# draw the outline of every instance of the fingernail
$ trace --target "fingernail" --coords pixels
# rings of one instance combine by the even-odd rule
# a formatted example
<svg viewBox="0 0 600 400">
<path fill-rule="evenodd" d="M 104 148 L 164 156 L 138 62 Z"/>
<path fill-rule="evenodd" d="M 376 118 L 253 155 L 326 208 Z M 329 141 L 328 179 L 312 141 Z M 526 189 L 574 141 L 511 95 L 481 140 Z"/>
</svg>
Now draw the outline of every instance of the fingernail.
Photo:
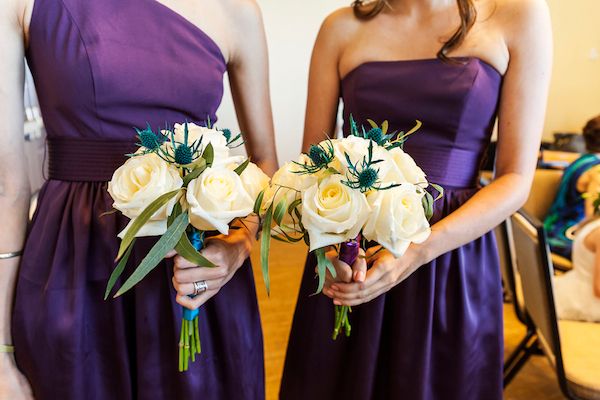
<svg viewBox="0 0 600 400">
<path fill-rule="evenodd" d="M 357 281 L 362 282 L 364 281 L 366 275 L 364 271 L 360 270 L 362 271 L 358 271 Z"/>
<path fill-rule="evenodd" d="M 341 305 L 341 302 L 339 300 L 335 300 L 333 301 L 334 305 L 339 305 L 337 306 Z"/>
<path fill-rule="evenodd" d="M 333 285 L 332 284 L 331 289 L 335 291 L 339 291 L 339 287 L 335 286 L 337 285 Z"/>
</svg>

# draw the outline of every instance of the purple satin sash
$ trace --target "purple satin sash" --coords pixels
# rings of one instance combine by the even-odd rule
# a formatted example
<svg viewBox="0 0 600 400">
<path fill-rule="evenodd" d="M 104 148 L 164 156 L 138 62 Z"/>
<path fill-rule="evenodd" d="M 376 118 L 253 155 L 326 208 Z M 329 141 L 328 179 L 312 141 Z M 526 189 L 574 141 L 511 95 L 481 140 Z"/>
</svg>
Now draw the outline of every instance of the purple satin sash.
<svg viewBox="0 0 600 400">
<path fill-rule="evenodd" d="M 48 175 L 50 180 L 72 181 L 79 182 L 103 182 L 110 181 L 115 170 L 121 166 L 127 159 L 126 154 L 130 154 L 136 150 L 135 142 L 66 138 L 48 138 L 47 144 L 48 148 Z"/>
</svg>

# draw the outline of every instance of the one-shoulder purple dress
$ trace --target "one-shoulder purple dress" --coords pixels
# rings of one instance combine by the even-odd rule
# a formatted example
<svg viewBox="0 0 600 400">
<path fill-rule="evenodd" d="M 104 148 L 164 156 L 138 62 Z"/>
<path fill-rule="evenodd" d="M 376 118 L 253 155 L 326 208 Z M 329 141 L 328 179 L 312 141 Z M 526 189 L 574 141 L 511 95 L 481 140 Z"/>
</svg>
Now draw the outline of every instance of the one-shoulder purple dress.
<svg viewBox="0 0 600 400">
<path fill-rule="evenodd" d="M 215 42 L 191 22 L 155 0 L 36 0 L 30 27 L 30 45 L 26 55 L 34 77 L 48 137 L 49 179 L 40 192 L 38 208 L 30 227 L 18 279 L 12 324 L 17 363 L 31 383 L 36 400 L 221 399 L 264 399 L 263 342 L 253 276 L 248 262 L 218 294 L 201 308 L 199 321 L 203 352 L 187 373 L 178 373 L 178 345 L 181 314 L 171 282 L 173 265 L 165 261 L 132 291 L 117 299 L 102 300 L 119 244 L 117 234 L 128 222 L 119 214 L 101 215 L 111 209 L 112 201 L 106 190 L 113 171 L 125 160 L 124 154 L 135 149 L 134 127 L 145 127 L 147 122 L 156 128 L 166 123 L 216 121 L 215 113 L 221 101 L 226 61 Z M 128 276 L 157 239 L 139 239 L 124 275 Z"/>
<path fill-rule="evenodd" d="M 494 237 L 490 232 L 475 241 L 443 255 L 421 268 L 405 281 L 369 303 L 355 307 L 350 315 L 352 335 L 332 342 L 333 308 L 331 300 L 323 295 L 310 297 L 316 286 L 314 275 L 315 259 L 309 257 L 303 278 L 289 343 L 281 390 L 281 399 L 414 400 L 500 400 L 502 396 L 502 359 L 503 355 L 501 282 Z M 476 193 L 479 167 L 491 136 L 497 112 L 502 77 L 493 67 L 476 58 L 461 58 L 459 63 L 445 63 L 437 59 L 365 63 L 350 72 L 341 83 L 346 119 L 352 114 L 357 121 L 366 125 L 367 117 L 379 122 L 388 119 L 392 130 L 409 130 L 418 118 L 423 122 L 423 127 L 408 139 L 404 148 L 423 169 L 431 182 L 440 184 L 446 189 L 444 198 L 436 204 L 433 223 L 454 211 Z"/>
</svg>

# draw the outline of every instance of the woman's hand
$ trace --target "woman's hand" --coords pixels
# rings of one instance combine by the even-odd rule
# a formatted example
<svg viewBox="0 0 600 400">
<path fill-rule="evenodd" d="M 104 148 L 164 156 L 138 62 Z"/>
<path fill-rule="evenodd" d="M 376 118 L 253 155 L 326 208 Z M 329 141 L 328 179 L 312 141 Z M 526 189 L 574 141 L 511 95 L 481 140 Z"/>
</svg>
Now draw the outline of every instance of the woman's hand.
<svg viewBox="0 0 600 400">
<path fill-rule="evenodd" d="M 4 353 L 0 353 L 0 400 L 33 400 L 32 392 L 29 384 L 27 380 L 20 372 L 17 368 L 12 354 Z"/>
<path fill-rule="evenodd" d="M 360 249 L 358 258 L 352 266 L 338 259 L 338 253 L 333 247 L 326 252 L 326 256 L 332 264 L 336 272 L 336 276 L 334 279 L 327 269 L 324 288 L 328 288 L 335 283 L 349 283 L 353 281 L 358 282 L 362 282 L 365 278 L 367 267 L 364 250 Z M 315 268 L 315 272 L 317 272 L 317 268 Z"/>
<path fill-rule="evenodd" d="M 249 255 L 252 247 L 252 232 L 244 227 L 231 231 L 229 235 L 220 235 L 212 237 L 206 239 L 204 248 L 199 252 L 214 264 L 216 268 L 203 268 L 191 263 L 179 255 L 174 257 L 174 275 L 172 281 L 177 294 L 176 301 L 181 305 L 191 310 L 196 309 L 219 292 L 222 287 L 230 280 Z M 193 298 L 188 296 L 194 294 L 194 282 L 205 281 L 209 289 Z"/>
<path fill-rule="evenodd" d="M 335 282 L 324 289 L 324 293 L 329 297 L 333 299 L 335 305 L 354 306 L 368 302 L 386 292 L 407 278 L 423 264 L 418 248 L 420 246 L 412 245 L 401 258 L 397 259 L 387 250 L 380 250 L 379 247 L 368 249 L 366 259 L 373 265 L 366 273 L 365 281 L 360 281 L 356 279 L 351 283 L 339 282 Z M 366 270 L 366 261 L 360 256 L 355 264 L 356 276 L 363 266 L 360 260 L 364 263 L 364 267 Z"/>
</svg>

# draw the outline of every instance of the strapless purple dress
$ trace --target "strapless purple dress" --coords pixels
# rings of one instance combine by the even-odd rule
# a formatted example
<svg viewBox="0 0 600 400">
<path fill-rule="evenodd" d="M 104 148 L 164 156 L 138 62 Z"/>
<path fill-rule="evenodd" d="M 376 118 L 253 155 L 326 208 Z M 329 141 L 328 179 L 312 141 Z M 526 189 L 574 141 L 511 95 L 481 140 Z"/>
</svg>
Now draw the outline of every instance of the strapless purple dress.
<svg viewBox="0 0 600 400">
<path fill-rule="evenodd" d="M 120 214 L 101 215 L 111 209 L 112 201 L 105 188 L 114 170 L 125 160 L 124 154 L 134 149 L 134 127 L 144 127 L 148 121 L 155 128 L 168 122 L 216 120 L 215 113 L 221 101 L 226 62 L 216 43 L 188 20 L 154 0 L 35 0 L 27 56 L 34 78 L 48 135 L 49 178 L 39 195 L 39 206 L 29 230 L 17 285 L 13 317 L 13 332 L 18 366 L 31 382 L 36 400 L 206 399 L 264 399 L 263 343 L 253 276 L 248 262 L 218 294 L 201 308 L 199 321 L 203 352 L 187 373 L 178 373 L 178 345 L 181 314 L 171 282 L 172 265 L 165 261 L 132 291 L 118 299 L 102 300 L 119 244 L 117 235 L 127 222 Z M 153 238 L 138 240 L 124 276 L 128 276 L 155 242 Z"/>
<path fill-rule="evenodd" d="M 331 341 L 334 309 L 331 300 L 323 295 L 310 297 L 316 286 L 314 275 L 315 259 L 309 257 L 303 278 L 289 342 L 281 390 L 281 399 L 344 400 L 390 399 L 425 400 L 500 400 L 502 396 L 502 372 L 503 338 L 501 281 L 494 237 L 490 232 L 475 241 L 443 255 L 421 268 L 405 281 L 369 303 L 354 308 L 351 315 L 352 337 Z M 341 83 L 345 121 L 351 113 L 359 123 L 366 124 L 367 117 L 379 122 L 388 119 L 392 130 L 409 130 L 418 118 L 424 126 L 407 140 L 405 149 L 425 171 L 430 181 L 442 185 L 446 190 L 444 198 L 435 205 L 434 223 L 458 208 L 477 192 L 479 167 L 491 136 L 497 112 L 502 77 L 493 67 L 476 58 L 463 58 L 460 64 L 444 63 L 437 59 L 365 63 L 348 74 Z"/>
</svg>

